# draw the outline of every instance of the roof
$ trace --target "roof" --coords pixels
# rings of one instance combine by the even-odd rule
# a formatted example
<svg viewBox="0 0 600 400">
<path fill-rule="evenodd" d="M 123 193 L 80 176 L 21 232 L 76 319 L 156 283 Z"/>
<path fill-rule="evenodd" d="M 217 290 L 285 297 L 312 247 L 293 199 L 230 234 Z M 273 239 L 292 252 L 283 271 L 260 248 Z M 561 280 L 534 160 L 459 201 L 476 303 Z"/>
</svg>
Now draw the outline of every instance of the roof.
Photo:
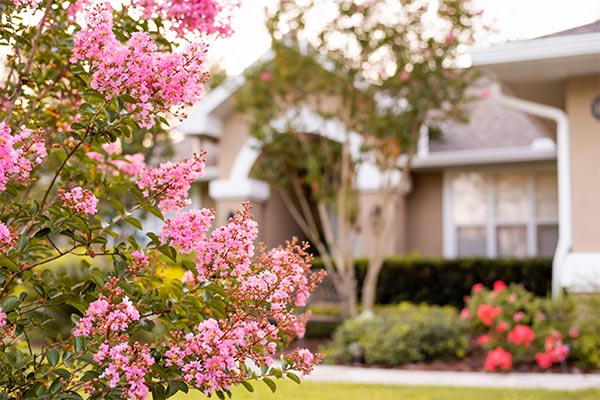
<svg viewBox="0 0 600 400">
<path fill-rule="evenodd" d="M 488 98 L 475 101 L 471 107 L 470 121 L 466 124 L 450 123 L 444 128 L 441 138 L 430 140 L 429 149 L 430 153 L 448 151 L 505 148 L 520 146 L 530 146 L 537 139 L 548 138 L 548 135 L 540 124 L 534 119 L 524 113 L 506 108 L 501 105 L 493 98 Z"/>
<path fill-rule="evenodd" d="M 569 76 L 597 73 L 600 56 L 600 20 L 593 23 L 538 38 L 512 42 L 496 45 L 486 49 L 475 51 L 471 54 L 473 65 L 486 68 L 502 80 L 507 80 L 515 82 L 554 81 L 561 80 Z"/>
<path fill-rule="evenodd" d="M 542 38 L 546 38 L 566 36 L 579 35 L 581 34 L 596 33 L 600 32 L 600 19 L 596 21 L 589 24 L 584 25 L 565 30 L 546 35 L 542 36 Z"/>
</svg>

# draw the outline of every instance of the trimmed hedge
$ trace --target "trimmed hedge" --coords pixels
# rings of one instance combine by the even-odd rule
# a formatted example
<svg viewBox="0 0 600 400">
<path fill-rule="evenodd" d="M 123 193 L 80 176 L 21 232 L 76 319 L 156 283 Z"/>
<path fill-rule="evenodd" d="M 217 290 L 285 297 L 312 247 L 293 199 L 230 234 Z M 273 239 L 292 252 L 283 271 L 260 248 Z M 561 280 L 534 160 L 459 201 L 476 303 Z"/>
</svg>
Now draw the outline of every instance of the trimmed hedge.
<svg viewBox="0 0 600 400">
<path fill-rule="evenodd" d="M 465 304 L 463 298 L 470 293 L 473 284 L 478 283 L 490 286 L 497 280 L 502 280 L 508 284 L 513 283 L 521 284 L 528 290 L 539 296 L 546 296 L 551 289 L 552 260 L 547 258 L 513 259 L 492 259 L 480 258 L 458 259 L 429 259 L 393 257 L 386 259 L 378 280 L 376 303 L 381 304 L 392 304 L 404 301 L 461 307 Z M 358 283 L 358 294 L 360 299 L 362 283 L 366 274 L 367 266 L 367 259 L 356 259 L 355 264 Z M 323 268 L 321 260 L 316 258 L 313 262 L 314 268 Z"/>
</svg>

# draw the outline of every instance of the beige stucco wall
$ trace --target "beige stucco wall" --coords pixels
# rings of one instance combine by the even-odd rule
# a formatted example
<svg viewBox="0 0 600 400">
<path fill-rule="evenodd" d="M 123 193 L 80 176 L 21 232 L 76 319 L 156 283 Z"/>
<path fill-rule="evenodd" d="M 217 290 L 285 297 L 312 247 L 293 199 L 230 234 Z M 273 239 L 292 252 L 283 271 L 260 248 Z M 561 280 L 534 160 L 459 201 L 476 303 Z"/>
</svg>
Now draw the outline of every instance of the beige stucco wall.
<svg viewBox="0 0 600 400">
<path fill-rule="evenodd" d="M 577 252 L 600 251 L 600 121 L 595 119 L 591 112 L 591 103 L 595 97 L 599 95 L 600 75 L 596 74 L 589 76 L 573 77 L 568 79 L 566 94 L 566 110 L 570 123 L 570 138 L 572 201 L 573 240 L 573 251 Z"/>
<path fill-rule="evenodd" d="M 248 117 L 238 113 L 232 113 L 229 117 L 224 120 L 223 133 L 220 141 L 218 162 L 219 174 L 219 178 L 223 179 L 228 178 L 232 165 L 240 150 L 250 137 L 248 130 Z"/>
<path fill-rule="evenodd" d="M 287 208 L 276 191 L 272 190 L 270 198 L 265 202 L 264 209 L 264 216 L 259 227 L 262 232 L 262 239 L 269 248 L 281 245 L 285 245 L 286 240 L 290 240 L 295 236 L 301 241 L 305 241 L 306 239 L 303 233 L 290 214 Z"/>
<path fill-rule="evenodd" d="M 358 203 L 359 209 L 359 238 L 358 245 L 355 252 L 356 257 L 363 256 L 367 256 L 372 252 L 375 242 L 380 237 L 374 234 L 374 229 L 381 229 L 383 223 L 374 226 L 373 214 L 376 208 L 383 210 L 382 195 L 376 192 L 366 192 L 359 195 Z M 400 196 L 396 202 L 398 208 L 394 220 L 391 234 L 387 237 L 383 238 L 385 241 L 384 251 L 386 255 L 404 254 L 405 246 L 405 228 L 406 224 L 405 201 L 404 197 Z M 386 218 L 386 213 L 382 211 L 382 218 Z"/>
<path fill-rule="evenodd" d="M 442 172 L 438 171 L 430 172 L 417 172 L 413 173 L 413 189 L 407 198 L 406 215 L 406 253 L 416 252 L 425 257 L 440 257 L 443 253 L 442 208 Z"/>
</svg>

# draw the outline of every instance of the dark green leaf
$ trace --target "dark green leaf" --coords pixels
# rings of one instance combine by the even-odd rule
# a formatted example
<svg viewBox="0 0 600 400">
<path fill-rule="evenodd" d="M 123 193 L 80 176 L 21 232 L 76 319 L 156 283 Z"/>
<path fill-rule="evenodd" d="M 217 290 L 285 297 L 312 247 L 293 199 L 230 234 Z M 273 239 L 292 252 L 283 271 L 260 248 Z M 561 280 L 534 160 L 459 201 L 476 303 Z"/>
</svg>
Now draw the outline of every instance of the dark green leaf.
<svg viewBox="0 0 600 400">
<path fill-rule="evenodd" d="M 252 393 L 254 392 L 254 388 L 253 387 L 249 382 L 245 381 L 241 381 L 242 386 L 244 386 L 244 387 L 248 392 Z"/>
<path fill-rule="evenodd" d="M 46 356 L 49 362 L 52 366 L 56 366 L 58 364 L 59 360 L 59 350 L 55 348 L 51 348 L 47 350 Z"/>
<path fill-rule="evenodd" d="M 275 393 L 277 388 L 275 382 L 271 379 L 266 377 L 262 379 L 264 383 L 268 386 L 272 393 Z"/>
</svg>

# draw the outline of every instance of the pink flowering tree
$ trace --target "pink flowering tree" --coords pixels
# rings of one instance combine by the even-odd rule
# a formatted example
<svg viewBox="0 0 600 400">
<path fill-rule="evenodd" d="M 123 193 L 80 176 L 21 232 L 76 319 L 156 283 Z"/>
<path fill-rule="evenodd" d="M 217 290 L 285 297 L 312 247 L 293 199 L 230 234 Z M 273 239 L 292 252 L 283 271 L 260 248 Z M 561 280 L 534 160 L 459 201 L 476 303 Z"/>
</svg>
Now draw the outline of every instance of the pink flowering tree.
<svg viewBox="0 0 600 400">
<path fill-rule="evenodd" d="M 214 37 L 231 34 L 229 20 L 237 2 L 225 0 L 125 0 L 121 3 L 96 1 L 13 0 L 0 2 L 0 43 L 6 51 L 1 59 L 0 114 L 0 389 L 0 398 L 104 398 L 163 399 L 193 389 L 223 398 L 235 384 L 252 390 L 252 380 L 262 380 L 274 391 L 274 378 L 300 379 L 295 373 L 308 374 L 321 357 L 304 349 L 282 354 L 283 346 L 303 334 L 307 316 L 297 312 L 324 276 L 310 272 L 310 258 L 305 245 L 293 241 L 273 250 L 255 246 L 257 227 L 246 203 L 226 226 L 214 227 L 212 210 L 186 210 L 189 186 L 204 173 L 203 153 L 182 161 L 147 165 L 143 154 L 124 151 L 139 135 L 164 135 L 168 128 L 167 120 L 183 116 L 187 107 L 202 99 L 207 45 Z M 143 228 L 148 217 L 165 221 L 160 232 L 149 232 Z M 281 364 L 272 363 L 281 354 Z"/>
</svg>

